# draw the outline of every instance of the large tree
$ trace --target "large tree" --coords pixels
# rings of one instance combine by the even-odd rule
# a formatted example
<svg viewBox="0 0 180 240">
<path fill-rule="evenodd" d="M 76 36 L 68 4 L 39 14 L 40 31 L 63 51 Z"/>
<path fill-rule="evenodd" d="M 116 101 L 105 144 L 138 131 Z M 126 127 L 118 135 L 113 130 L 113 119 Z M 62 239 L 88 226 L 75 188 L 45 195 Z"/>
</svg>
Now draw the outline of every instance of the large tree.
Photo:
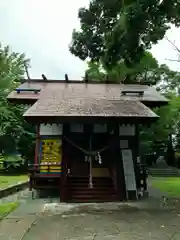
<svg viewBox="0 0 180 240">
<path fill-rule="evenodd" d="M 162 71 L 165 67 L 166 72 L 168 72 L 167 67 L 162 65 L 160 67 L 157 61 L 150 52 L 145 52 L 144 56 L 141 58 L 140 62 L 134 65 L 133 67 L 129 68 L 125 65 L 124 61 L 122 61 L 117 64 L 111 69 L 106 68 L 106 64 L 105 66 L 103 62 L 93 62 L 89 61 L 88 63 L 88 67 L 86 71 L 86 76 L 88 75 L 89 80 L 94 80 L 99 81 L 107 79 L 110 81 L 122 83 L 138 83 L 145 84 L 154 85 L 160 82 L 162 77 Z M 126 77 L 128 74 L 129 78 L 127 79 Z"/>
<path fill-rule="evenodd" d="M 83 60 L 88 59 L 95 61 L 103 60 L 107 67 L 110 68 L 122 60 L 124 61 L 126 66 L 129 67 L 139 62 L 146 49 L 150 48 L 152 44 L 157 43 L 157 41 L 163 38 L 171 22 L 177 26 L 180 26 L 180 5 L 179 0 L 91 0 L 88 8 L 83 8 L 79 9 L 78 17 L 79 17 L 81 28 L 79 31 L 75 30 L 73 32 L 70 48 L 71 53 Z"/>
<path fill-rule="evenodd" d="M 89 61 L 85 76 L 88 76 L 89 81 L 93 80 L 96 81 L 103 81 L 109 79 L 109 81 L 117 82 L 122 83 L 136 83 L 152 85 L 156 85 L 159 90 L 164 93 L 169 91 L 172 92 L 180 92 L 179 81 L 180 83 L 180 72 L 171 70 L 168 66 L 164 64 L 160 65 L 156 59 L 155 59 L 151 53 L 145 52 L 144 56 L 141 58 L 140 62 L 136 64 L 132 67 L 128 68 L 123 61 L 115 65 L 112 69 L 108 69 L 101 61 L 97 62 L 93 62 Z M 129 75 L 128 80 L 125 76 Z"/>
<path fill-rule="evenodd" d="M 0 153 L 7 155 L 18 151 L 24 155 L 28 154 L 29 149 L 32 149 L 32 146 L 34 138 L 34 129 L 28 124 L 26 122 L 23 118 L 24 106 L 18 106 L 7 102 L 6 98 L 9 92 L 13 89 L 20 84 L 20 81 L 24 74 L 24 66 L 30 62 L 25 58 L 25 55 L 17 53 L 11 51 L 9 47 L 0 45 Z"/>
</svg>

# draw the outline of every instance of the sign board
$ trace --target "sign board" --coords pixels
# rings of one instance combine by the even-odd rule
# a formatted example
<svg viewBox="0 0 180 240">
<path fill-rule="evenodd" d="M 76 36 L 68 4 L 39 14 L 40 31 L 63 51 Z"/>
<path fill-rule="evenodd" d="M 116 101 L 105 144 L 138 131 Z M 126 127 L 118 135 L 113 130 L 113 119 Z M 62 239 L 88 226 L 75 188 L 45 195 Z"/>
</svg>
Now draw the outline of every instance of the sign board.
<svg viewBox="0 0 180 240">
<path fill-rule="evenodd" d="M 136 185 L 135 174 L 134 169 L 134 165 L 132 155 L 132 151 L 129 149 L 126 149 L 122 150 L 122 156 L 124 172 L 125 178 L 126 190 L 129 191 L 135 191 L 137 190 Z"/>
<path fill-rule="evenodd" d="M 50 173 L 54 173 L 61 172 L 61 166 L 54 166 L 57 165 L 55 164 L 60 165 L 62 161 L 62 140 L 60 139 L 43 139 L 41 140 L 40 149 L 40 163 L 44 165 L 52 164 L 53 166 L 49 168 Z M 41 172 L 46 173 L 47 173 L 48 169 L 48 166 L 41 166 Z"/>
<path fill-rule="evenodd" d="M 40 124 L 40 135 L 43 136 L 47 136 L 58 135 L 62 135 L 63 129 L 63 125 L 61 124 Z"/>
</svg>

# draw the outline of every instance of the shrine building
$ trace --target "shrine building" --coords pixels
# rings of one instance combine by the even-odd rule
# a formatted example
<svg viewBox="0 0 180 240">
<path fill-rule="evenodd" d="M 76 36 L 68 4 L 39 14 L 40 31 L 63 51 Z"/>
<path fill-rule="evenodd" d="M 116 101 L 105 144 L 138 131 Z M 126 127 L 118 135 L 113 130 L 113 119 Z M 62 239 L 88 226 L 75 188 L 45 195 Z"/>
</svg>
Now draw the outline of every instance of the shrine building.
<svg viewBox="0 0 180 240">
<path fill-rule="evenodd" d="M 41 80 L 33 79 L 31 80 L 24 80 L 22 84 L 8 95 L 8 101 L 14 103 L 28 105 L 28 109 L 24 114 L 24 118 L 29 122 L 36 125 L 37 130 L 35 155 L 33 163 L 29 164 L 30 189 L 56 189 L 59 193 L 60 201 L 65 202 L 87 202 L 110 201 L 118 201 L 134 199 L 138 199 L 141 193 L 147 190 L 145 171 L 141 164 L 139 142 L 140 125 L 149 125 L 158 119 L 158 116 L 153 112 L 153 108 L 168 104 L 168 100 L 163 96 L 153 87 L 145 85 L 131 84 L 133 85 L 102 82 L 95 82 L 63 80 Z"/>
</svg>

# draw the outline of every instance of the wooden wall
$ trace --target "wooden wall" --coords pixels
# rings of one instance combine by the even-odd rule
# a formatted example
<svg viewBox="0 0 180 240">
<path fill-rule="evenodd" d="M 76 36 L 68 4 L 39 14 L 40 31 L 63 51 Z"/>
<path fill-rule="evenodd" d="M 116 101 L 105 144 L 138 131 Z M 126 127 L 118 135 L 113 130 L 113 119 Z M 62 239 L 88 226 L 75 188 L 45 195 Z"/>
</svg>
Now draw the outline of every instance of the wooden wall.
<svg viewBox="0 0 180 240">
<path fill-rule="evenodd" d="M 107 150 L 101 153 L 103 164 L 98 164 L 98 162 L 94 162 L 93 166 L 95 174 L 97 174 L 98 169 L 102 167 L 105 168 L 111 166 L 111 173 L 115 175 L 117 187 L 118 192 L 120 200 L 127 199 L 137 199 L 137 194 L 135 168 L 139 154 L 138 126 L 134 124 L 135 125 L 123 124 L 119 125 L 117 124 L 113 125 L 99 124 L 90 125 L 76 124 L 67 125 L 57 124 L 48 125 L 41 124 L 39 128 L 39 158 L 38 156 L 39 161 L 42 161 L 42 151 L 41 146 L 43 141 L 47 141 L 47 139 L 54 141 L 55 145 L 59 140 L 62 140 L 62 135 L 69 137 L 72 140 L 80 146 L 84 147 L 85 149 L 89 149 L 89 137 L 92 136 L 92 149 L 100 149 L 109 144 L 112 146 Z M 69 167 L 68 164 L 74 164 L 73 171 L 76 171 L 81 165 L 83 169 L 82 161 L 84 164 L 84 169 L 80 170 L 85 174 L 89 174 L 89 170 L 85 164 L 84 154 L 70 144 L 63 140 L 61 144 L 62 149 L 61 150 L 62 158 L 59 158 L 59 163 L 62 163 L 62 167 L 59 172 L 67 173 Z M 64 174 L 62 184 L 66 183 L 66 177 Z M 41 171 L 45 173 L 45 168 Z M 79 160 L 79 166 L 77 165 Z"/>
</svg>

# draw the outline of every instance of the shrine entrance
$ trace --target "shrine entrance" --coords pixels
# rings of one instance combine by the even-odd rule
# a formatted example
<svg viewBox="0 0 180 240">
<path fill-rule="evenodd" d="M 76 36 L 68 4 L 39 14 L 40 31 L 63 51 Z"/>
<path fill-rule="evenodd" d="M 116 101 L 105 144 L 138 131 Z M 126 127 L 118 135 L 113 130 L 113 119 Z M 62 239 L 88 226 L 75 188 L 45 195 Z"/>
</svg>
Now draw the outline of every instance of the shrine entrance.
<svg viewBox="0 0 180 240">
<path fill-rule="evenodd" d="M 88 130 L 86 124 L 83 128 L 76 126 L 72 132 L 72 127 L 65 128 L 63 139 L 63 147 L 65 150 L 64 155 L 66 159 L 66 183 L 63 185 L 67 185 L 66 201 L 78 202 L 95 201 L 115 201 L 118 199 L 124 199 L 122 192 L 124 192 L 123 185 L 124 185 L 123 178 L 123 173 L 119 175 L 117 172 L 122 168 L 120 165 L 121 162 L 120 157 L 119 142 L 119 138 L 118 131 L 110 131 L 106 128 L 99 128 L 95 131 L 96 129 L 92 123 L 90 130 Z M 118 176 L 119 176 L 120 184 L 117 184 Z M 120 188 L 120 191 L 117 189 Z"/>
<path fill-rule="evenodd" d="M 111 146 L 112 144 L 110 140 L 111 136 L 107 133 L 94 133 L 88 134 L 84 132 L 79 132 L 77 133 L 68 131 L 70 132 L 66 133 L 64 139 L 66 147 L 66 156 L 67 162 L 68 176 L 89 176 L 90 174 L 95 177 L 109 177 L 110 175 L 109 173 L 111 169 L 112 164 L 111 153 L 112 155 Z"/>
<path fill-rule="evenodd" d="M 67 138 L 67 140 L 65 140 L 66 148 L 67 169 L 68 173 L 67 171 L 68 176 L 79 177 L 87 177 L 89 173 L 89 163 L 85 161 L 85 153 L 78 148 L 87 149 L 88 144 L 88 140 L 89 139 L 85 138 L 84 133 L 77 133 L 79 134 L 73 133 L 71 133 L 66 136 Z"/>
</svg>

